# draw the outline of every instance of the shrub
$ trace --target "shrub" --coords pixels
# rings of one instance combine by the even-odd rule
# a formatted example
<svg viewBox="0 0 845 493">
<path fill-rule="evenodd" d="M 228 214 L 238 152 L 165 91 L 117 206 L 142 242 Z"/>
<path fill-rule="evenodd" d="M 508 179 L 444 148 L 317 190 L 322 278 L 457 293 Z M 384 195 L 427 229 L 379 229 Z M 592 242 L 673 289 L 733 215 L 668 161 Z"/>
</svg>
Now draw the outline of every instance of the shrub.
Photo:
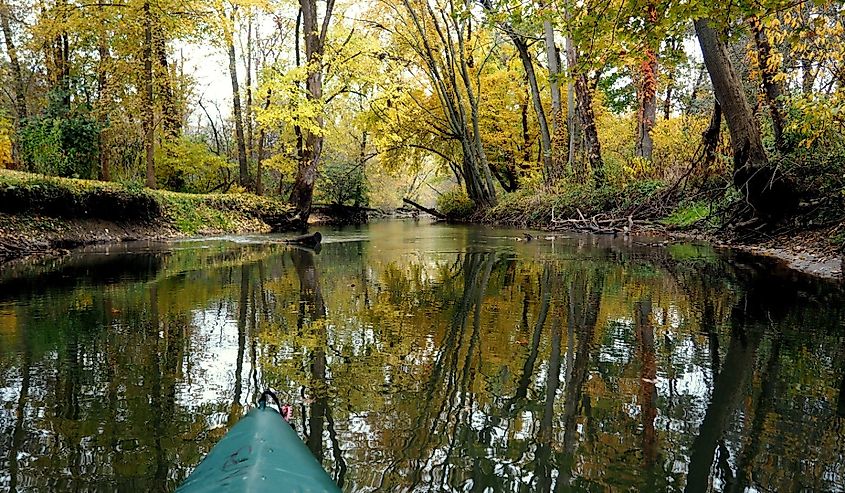
<svg viewBox="0 0 845 493">
<path fill-rule="evenodd" d="M 236 172 L 235 165 L 210 151 L 204 144 L 183 136 L 176 140 L 167 142 L 157 149 L 156 164 L 156 174 L 158 183 L 168 190 L 193 193 L 206 193 L 213 190 L 223 188 L 229 179 Z"/>
<path fill-rule="evenodd" d="M 476 209 L 475 203 L 469 198 L 462 188 L 454 187 L 437 198 L 437 210 L 451 219 L 459 220 L 468 218 Z"/>
<path fill-rule="evenodd" d="M 96 177 L 99 166 L 99 137 L 100 127 L 96 120 L 84 109 L 74 112 L 62 113 L 48 110 L 45 114 L 28 120 L 20 131 L 19 140 L 22 159 L 27 170 L 44 174 L 87 179 Z"/>
<path fill-rule="evenodd" d="M 369 190 L 363 166 L 356 163 L 345 163 L 329 161 L 322 167 L 317 185 L 316 194 L 321 200 L 335 205 L 346 205 L 350 203 L 355 206 L 367 206 L 369 202 Z"/>
</svg>

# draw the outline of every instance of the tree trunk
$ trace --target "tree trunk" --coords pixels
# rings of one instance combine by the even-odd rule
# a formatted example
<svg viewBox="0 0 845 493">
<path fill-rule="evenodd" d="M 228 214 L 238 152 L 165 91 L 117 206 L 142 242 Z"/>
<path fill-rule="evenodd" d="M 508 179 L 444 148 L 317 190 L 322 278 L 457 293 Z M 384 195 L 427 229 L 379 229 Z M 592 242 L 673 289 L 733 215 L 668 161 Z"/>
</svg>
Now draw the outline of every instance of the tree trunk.
<svg viewBox="0 0 845 493">
<path fill-rule="evenodd" d="M 20 128 L 22 124 L 28 116 L 26 100 L 26 87 L 21 68 L 18 56 L 17 49 L 9 22 L 10 12 L 8 5 L 4 1 L 0 1 L 0 25 L 2 28 L 6 48 L 6 52 L 10 61 L 10 69 L 13 80 L 12 86 L 14 97 L 14 105 L 17 127 Z"/>
<path fill-rule="evenodd" d="M 670 74 L 670 79 L 667 86 L 666 90 L 666 94 L 663 107 L 663 114 L 664 120 L 669 120 L 671 115 L 671 102 L 674 80 L 673 82 L 674 72 Z"/>
<path fill-rule="evenodd" d="M 718 143 L 720 133 L 722 116 L 721 107 L 718 101 L 715 101 L 713 111 L 708 129 L 703 133 L 702 138 L 704 162 L 705 169 L 709 168 L 715 162 Z"/>
<path fill-rule="evenodd" d="M 179 112 L 172 85 L 165 41 L 162 32 L 158 32 L 154 36 L 153 42 L 156 56 L 160 71 L 160 80 L 163 130 L 166 139 L 175 139 L 181 133 L 182 125 L 182 118 Z"/>
<path fill-rule="evenodd" d="M 320 101 L 322 97 L 322 57 L 324 50 L 324 43 L 334 4 L 333 0 L 328 0 L 322 26 L 318 25 L 316 0 L 300 0 L 302 26 L 308 70 L 306 80 L 306 97 L 312 101 Z M 309 130 L 302 130 L 304 141 L 299 156 L 297 173 L 290 196 L 289 201 L 295 208 L 301 222 L 305 225 L 310 214 L 313 198 L 314 184 L 316 180 L 318 164 L 321 158 L 323 143 L 323 135 L 321 131 L 313 132 Z M 322 130 L 324 123 L 324 118 L 321 114 L 315 117 L 315 122 L 318 128 Z"/>
<path fill-rule="evenodd" d="M 525 71 L 530 91 L 532 101 L 537 118 L 540 131 L 540 139 L 542 159 L 546 181 L 549 183 L 554 175 L 552 156 L 551 139 L 548 123 L 544 109 L 542 105 L 539 88 L 531 56 L 528 50 L 528 46 L 524 38 L 515 32 L 509 25 L 505 25 L 504 27 L 516 48 Z"/>
<path fill-rule="evenodd" d="M 144 39 L 142 54 L 144 66 L 143 79 L 144 90 L 143 107 L 143 129 L 145 144 L 146 186 L 150 188 L 156 188 L 156 182 L 154 156 L 154 115 L 155 111 L 153 98 L 152 23 L 150 1 L 145 1 L 143 5 Z"/>
<path fill-rule="evenodd" d="M 232 31 L 228 40 L 228 52 L 230 77 L 232 89 L 233 107 L 233 116 L 235 120 L 236 146 L 238 155 L 239 173 L 239 182 L 242 187 L 249 189 L 250 185 L 249 172 L 247 160 L 245 140 L 244 136 L 243 117 L 241 108 L 240 91 L 237 75 L 236 56 L 234 44 L 234 38 L 235 16 L 233 11 L 231 17 L 232 27 Z"/>
<path fill-rule="evenodd" d="M 707 19 L 697 19 L 694 24 L 701 47 L 705 64 L 711 79 L 716 97 L 724 114 L 730 132 L 734 164 L 733 183 L 741 192 L 749 204 L 755 208 L 757 214 L 768 216 L 776 212 L 782 212 L 791 205 L 792 187 L 777 173 L 776 168 L 770 166 L 753 114 L 744 94 L 741 82 L 732 65 L 725 45 Z"/>
<path fill-rule="evenodd" d="M 770 112 L 776 148 L 781 152 L 785 152 L 789 150 L 785 142 L 783 134 L 784 124 L 783 112 L 781 106 L 780 98 L 783 93 L 782 84 L 776 80 L 778 70 L 770 62 L 773 56 L 773 49 L 764 28 L 756 16 L 749 19 L 756 45 L 758 66 L 760 71 L 766 102 Z"/>
<path fill-rule="evenodd" d="M 520 102 L 520 115 L 522 135 L 522 157 L 523 161 L 528 162 L 531 160 L 531 149 L 532 145 L 530 135 L 528 121 L 528 111 L 530 95 L 526 83 L 525 90 L 524 100 Z"/>
<path fill-rule="evenodd" d="M 801 65 L 802 79 L 801 79 L 802 95 L 808 96 L 812 94 L 817 72 L 813 67 L 811 60 L 804 58 L 801 61 Z"/>
<path fill-rule="evenodd" d="M 574 97 L 570 97 L 570 109 L 574 106 L 584 139 L 584 150 L 592 170 L 594 182 L 597 187 L 603 185 L 605 180 L 600 142 L 598 136 L 592 104 L 592 97 L 588 80 L 586 75 L 577 69 L 577 53 L 570 34 L 567 38 L 566 46 L 567 56 L 567 63 L 570 79 L 574 81 L 572 91 Z M 570 148 L 569 152 L 570 164 L 574 163 L 574 134 L 572 130 L 575 125 L 570 125 Z M 578 179 L 586 180 L 586 169 Z M 568 21 L 570 17 L 568 9 L 565 9 L 565 15 Z"/>
<path fill-rule="evenodd" d="M 549 80 L 552 102 L 551 125 L 551 143 L 553 174 L 553 179 L 557 179 L 565 175 L 564 148 L 567 144 L 562 111 L 562 99 L 560 85 L 561 70 L 560 63 L 560 52 L 555 42 L 554 29 L 550 20 L 546 19 L 543 24 L 546 50 L 549 66 Z"/>
<path fill-rule="evenodd" d="M 647 59 L 642 64 L 640 74 L 638 97 L 639 106 L 637 114 L 637 138 L 636 155 L 650 161 L 653 153 L 653 143 L 651 132 L 655 124 L 657 103 L 656 93 L 657 79 L 657 58 L 653 50 L 647 50 L 646 55 Z"/>
<path fill-rule="evenodd" d="M 654 126 L 656 117 L 657 67 L 657 56 L 655 51 L 651 46 L 645 49 L 645 59 L 641 64 L 639 74 L 638 89 L 637 136 L 636 155 L 649 161 L 652 157 L 653 147 L 651 132 Z M 654 3 L 650 1 L 647 6 L 646 17 L 650 26 L 657 23 L 657 11 Z"/>
<path fill-rule="evenodd" d="M 605 183 L 605 179 L 600 142 L 598 136 L 592 104 L 592 98 L 586 74 L 578 74 L 575 79 L 574 90 L 577 101 L 576 112 L 578 115 L 584 136 L 585 151 L 590 165 L 596 187 L 600 187 Z"/>
<path fill-rule="evenodd" d="M 264 156 L 264 149 L 266 136 L 266 132 L 262 125 L 259 132 L 258 141 L 258 146 L 256 160 L 256 168 L 255 192 L 258 196 L 263 194 L 262 167 Z M 263 108 L 266 111 L 269 107 L 272 93 L 271 89 L 268 89 Z"/>
<path fill-rule="evenodd" d="M 545 19 L 543 23 L 546 52 L 549 66 L 549 79 L 552 102 L 552 128 L 556 133 L 558 121 L 556 118 L 560 115 L 562 108 L 560 85 L 559 79 L 560 75 L 559 58 L 559 54 L 558 49 L 555 43 L 553 27 L 549 19 Z"/>
<path fill-rule="evenodd" d="M 567 82 L 567 131 L 569 139 L 568 148 L 567 161 L 569 168 L 578 180 L 578 175 L 575 171 L 576 166 L 575 161 L 576 147 L 578 130 L 575 115 L 575 105 L 574 86 L 572 82 L 571 77 L 576 59 L 576 53 L 570 37 L 566 37 L 565 46 L 567 57 L 567 66 L 570 77 Z M 583 180 L 583 172 L 581 177 Z"/>
<path fill-rule="evenodd" d="M 457 13 L 453 7 L 451 12 L 437 12 L 428 4 L 423 5 L 427 7 L 423 12 L 408 0 L 404 0 L 403 4 L 418 38 L 417 43 L 412 46 L 424 60 L 422 67 L 431 81 L 440 103 L 452 137 L 461 144 L 465 187 L 468 195 L 478 207 L 487 207 L 495 205 L 497 201 L 492 175 L 481 140 L 479 123 L 478 100 L 475 95 L 466 55 L 468 51 L 464 44 L 465 18 Z M 437 35 L 431 36 L 432 27 Z M 470 110 L 469 116 L 465 108 Z"/>
<path fill-rule="evenodd" d="M 104 181 L 110 181 L 111 177 L 110 172 L 110 150 L 108 142 L 108 137 L 106 128 L 108 109 L 111 103 L 109 95 L 107 66 L 109 59 L 109 51 L 105 34 L 100 35 L 98 50 L 99 57 L 98 66 L 98 89 L 100 102 L 98 114 L 98 122 L 100 126 L 99 137 L 100 179 Z"/>
<path fill-rule="evenodd" d="M 246 71 L 245 87 L 246 91 L 246 115 L 245 119 L 246 147 L 248 151 L 248 155 L 252 156 L 255 151 L 253 124 L 253 107 L 252 84 L 252 50 L 253 16 L 251 12 L 248 17 L 245 67 Z"/>
</svg>

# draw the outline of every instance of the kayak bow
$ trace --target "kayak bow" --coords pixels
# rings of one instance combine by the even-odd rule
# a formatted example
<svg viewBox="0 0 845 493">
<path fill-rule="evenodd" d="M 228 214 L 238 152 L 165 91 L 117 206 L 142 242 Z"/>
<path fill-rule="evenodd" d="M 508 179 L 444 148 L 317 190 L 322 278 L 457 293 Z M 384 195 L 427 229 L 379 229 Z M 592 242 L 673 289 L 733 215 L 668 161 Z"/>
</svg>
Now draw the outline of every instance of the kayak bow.
<svg viewBox="0 0 845 493">
<path fill-rule="evenodd" d="M 265 405 L 268 394 L 278 402 L 272 391 L 265 391 L 257 407 L 244 416 L 214 447 L 176 491 L 182 493 L 254 492 L 263 491 L 306 492 L 339 492 L 339 489 L 292 428 L 274 408 Z"/>
</svg>

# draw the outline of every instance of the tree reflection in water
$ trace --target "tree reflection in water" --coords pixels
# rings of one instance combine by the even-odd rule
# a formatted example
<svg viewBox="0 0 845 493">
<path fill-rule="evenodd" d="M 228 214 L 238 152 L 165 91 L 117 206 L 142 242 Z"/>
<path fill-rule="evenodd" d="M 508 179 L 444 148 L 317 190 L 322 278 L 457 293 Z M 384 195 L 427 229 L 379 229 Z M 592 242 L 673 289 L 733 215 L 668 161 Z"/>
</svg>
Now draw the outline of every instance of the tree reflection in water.
<svg viewBox="0 0 845 493">
<path fill-rule="evenodd" d="M 687 244 L 657 250 L 589 237 L 518 245 L 501 232 L 467 227 L 436 227 L 389 223 L 330 236 L 320 253 L 269 243 L 210 242 L 77 256 L 0 275 L 0 457 L 0 490 L 172 490 L 249 406 L 262 387 L 271 386 L 296 407 L 295 428 L 337 482 L 347 491 L 416 491 L 745 490 L 832 490 L 845 487 L 843 297 L 838 287 L 773 275 L 771 268 Z"/>
</svg>

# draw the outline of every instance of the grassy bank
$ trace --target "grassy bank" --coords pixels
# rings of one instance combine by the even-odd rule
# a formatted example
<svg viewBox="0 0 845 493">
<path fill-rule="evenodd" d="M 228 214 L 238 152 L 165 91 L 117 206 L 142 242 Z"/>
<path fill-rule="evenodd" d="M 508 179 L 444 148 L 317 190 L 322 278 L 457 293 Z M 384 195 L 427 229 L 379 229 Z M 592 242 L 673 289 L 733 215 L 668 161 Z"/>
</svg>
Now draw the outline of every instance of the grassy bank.
<svg viewBox="0 0 845 493">
<path fill-rule="evenodd" d="M 51 177 L 35 174 L 0 170 L 0 256 L 9 257 L 61 247 L 108 241 L 149 238 L 261 231 L 270 231 L 267 220 L 288 214 L 290 210 L 286 204 L 272 199 L 248 194 L 188 194 L 126 186 L 116 183 Z"/>
</svg>

